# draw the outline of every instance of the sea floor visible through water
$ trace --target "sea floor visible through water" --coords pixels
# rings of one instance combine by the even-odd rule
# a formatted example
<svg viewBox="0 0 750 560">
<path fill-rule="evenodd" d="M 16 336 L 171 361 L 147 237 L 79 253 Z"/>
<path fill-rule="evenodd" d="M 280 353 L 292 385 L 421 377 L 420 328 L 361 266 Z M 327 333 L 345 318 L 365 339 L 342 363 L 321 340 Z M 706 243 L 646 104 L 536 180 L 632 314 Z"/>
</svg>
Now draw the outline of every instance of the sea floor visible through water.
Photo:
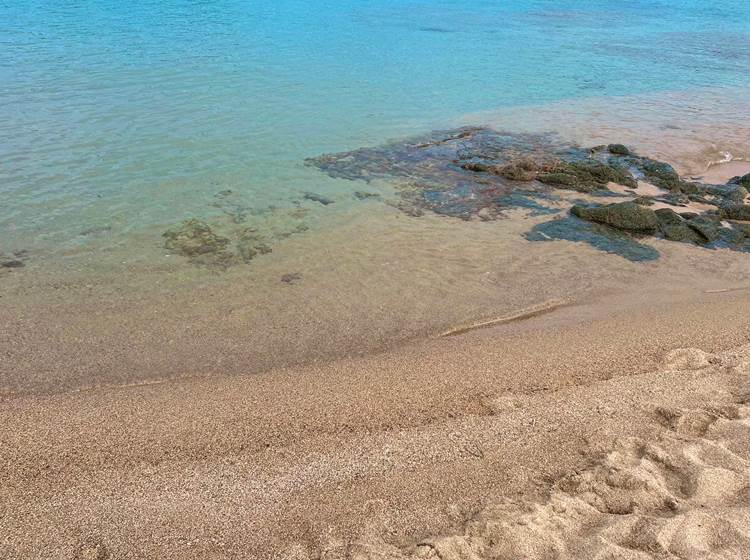
<svg viewBox="0 0 750 560">
<path fill-rule="evenodd" d="M 7 396 L 30 391 L 52 392 L 96 386 L 148 382 L 176 377 L 252 373 L 275 367 L 369 353 L 471 324 L 523 313 L 548 302 L 580 303 L 643 290 L 672 294 L 745 287 L 750 276 L 750 254 L 652 238 L 639 241 L 657 258 L 636 261 L 573 240 L 532 241 L 529 231 L 564 214 L 584 194 L 558 191 L 541 206 L 552 212 L 542 212 L 515 199 L 498 215 L 462 219 L 431 212 L 404 212 L 402 186 L 382 176 L 368 181 L 326 177 L 322 171 L 299 161 L 300 169 L 327 186 L 291 197 L 286 205 L 257 205 L 241 193 L 218 186 L 203 215 L 193 217 L 210 227 L 211 242 L 230 255 L 218 263 L 205 261 L 202 254 L 181 255 L 163 234 L 180 229 L 180 220 L 121 231 L 117 219 L 84 225 L 77 238 L 10 236 L 3 241 L 4 261 L 22 263 L 0 269 L 2 288 L 2 341 L 7 357 L 2 364 L 0 393 Z M 440 130 L 478 125 L 515 134 L 549 134 L 581 149 L 617 141 L 641 154 L 671 164 L 685 178 L 712 177 L 724 180 L 746 169 L 750 156 L 750 106 L 740 91 L 716 90 L 565 102 L 446 119 Z M 395 141 L 427 134 L 431 130 L 416 130 Z"/>
</svg>

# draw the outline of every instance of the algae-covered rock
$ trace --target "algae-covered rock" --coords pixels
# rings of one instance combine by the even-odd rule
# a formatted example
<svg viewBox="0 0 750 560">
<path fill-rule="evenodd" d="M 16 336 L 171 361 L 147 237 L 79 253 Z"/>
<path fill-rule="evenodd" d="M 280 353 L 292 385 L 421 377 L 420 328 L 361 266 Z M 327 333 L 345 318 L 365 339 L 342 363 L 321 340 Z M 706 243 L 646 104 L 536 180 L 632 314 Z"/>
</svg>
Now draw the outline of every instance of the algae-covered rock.
<svg viewBox="0 0 750 560">
<path fill-rule="evenodd" d="M 461 168 L 465 170 L 480 173 L 487 173 L 498 174 L 501 167 L 497 165 L 480 162 L 467 162 L 460 165 Z"/>
<path fill-rule="evenodd" d="M 551 172 L 542 174 L 538 177 L 541 182 L 552 185 L 562 187 L 574 187 L 578 186 L 580 182 L 574 174 L 562 172 Z"/>
<path fill-rule="evenodd" d="M 548 172 L 539 174 L 538 178 L 541 182 L 563 188 L 568 188 L 582 192 L 588 192 L 607 188 L 608 183 L 612 182 L 635 188 L 637 183 L 630 173 L 625 169 L 615 167 L 593 160 L 577 162 L 560 162 Z"/>
<path fill-rule="evenodd" d="M 718 240 L 722 236 L 720 232 L 721 228 L 719 223 L 706 217 L 699 217 L 691 219 L 687 223 L 688 226 L 699 234 L 707 242 L 712 242 Z"/>
<path fill-rule="evenodd" d="M 646 158 L 639 158 L 637 164 L 647 180 L 657 186 L 668 190 L 672 190 L 680 183 L 680 177 L 672 166 L 666 163 Z"/>
<path fill-rule="evenodd" d="M 689 225 L 687 220 L 670 208 L 655 209 L 655 213 L 660 224 L 660 230 L 666 239 L 680 242 L 701 243 L 705 241 L 701 234 Z"/>
<path fill-rule="evenodd" d="M 734 229 L 742 233 L 745 238 L 750 238 L 750 223 L 735 222 L 731 222 Z"/>
<path fill-rule="evenodd" d="M 236 245 L 237 250 L 243 262 L 248 263 L 254 258 L 259 255 L 266 254 L 272 252 L 272 248 L 266 243 L 261 235 L 253 228 L 246 228 L 240 235 Z"/>
<path fill-rule="evenodd" d="M 334 200 L 319 194 L 310 192 L 306 192 L 303 196 L 304 199 L 309 201 L 316 202 L 322 205 L 327 206 L 334 203 Z"/>
<path fill-rule="evenodd" d="M 731 203 L 736 204 L 743 204 L 749 193 L 745 186 L 740 185 L 728 192 L 727 198 Z"/>
<path fill-rule="evenodd" d="M 730 204 L 721 208 L 721 212 L 724 217 L 735 220 L 750 221 L 750 205 L 742 204 Z"/>
<path fill-rule="evenodd" d="M 498 170 L 498 174 L 506 179 L 514 181 L 527 182 L 535 179 L 539 170 L 539 166 L 532 160 L 528 159 L 523 159 L 518 161 L 510 163 L 502 167 Z"/>
<path fill-rule="evenodd" d="M 224 251 L 229 243 L 228 239 L 214 233 L 209 225 L 197 219 L 193 218 L 184 222 L 179 226 L 166 231 L 163 235 L 165 239 L 165 248 L 181 255 L 191 257 Z"/>
<path fill-rule="evenodd" d="M 661 208 L 654 211 L 661 225 L 677 225 L 685 223 L 685 219 L 673 210 L 670 208 Z"/>
<path fill-rule="evenodd" d="M 535 179 L 540 168 L 534 161 L 528 158 L 523 158 L 504 165 L 499 165 L 482 162 L 467 162 L 460 165 L 461 169 L 479 173 L 487 173 L 497 175 L 512 181 L 529 182 Z"/>
<path fill-rule="evenodd" d="M 750 173 L 743 176 L 739 176 L 732 178 L 729 182 L 729 184 L 741 186 L 747 188 L 745 189 L 750 189 Z"/>
<path fill-rule="evenodd" d="M 655 233 L 659 228 L 659 221 L 655 212 L 649 208 L 630 202 L 622 202 L 599 207 L 588 208 L 581 206 L 574 206 L 571 210 L 572 214 L 584 220 L 602 223 L 621 230 L 643 233 Z"/>
<path fill-rule="evenodd" d="M 703 237 L 692 228 L 686 224 L 666 224 L 661 227 L 662 233 L 666 239 L 674 241 L 683 242 L 699 243 L 703 242 Z"/>
<path fill-rule="evenodd" d="M 609 144 L 607 147 L 608 152 L 615 155 L 627 156 L 630 155 L 630 151 L 627 147 L 622 144 Z"/>
</svg>

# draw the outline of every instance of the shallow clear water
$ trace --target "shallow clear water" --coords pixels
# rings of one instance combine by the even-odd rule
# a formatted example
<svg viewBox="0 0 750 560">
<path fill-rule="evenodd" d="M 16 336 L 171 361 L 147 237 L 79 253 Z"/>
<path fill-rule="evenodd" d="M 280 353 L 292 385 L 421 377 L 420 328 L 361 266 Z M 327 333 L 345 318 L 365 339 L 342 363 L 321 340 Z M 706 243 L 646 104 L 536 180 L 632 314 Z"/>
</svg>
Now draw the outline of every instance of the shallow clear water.
<svg viewBox="0 0 750 560">
<path fill-rule="evenodd" d="M 215 204 L 215 192 L 232 189 L 245 213 L 259 212 L 271 206 L 292 206 L 308 190 L 335 197 L 343 185 L 302 164 L 305 157 L 359 147 L 443 126 L 464 114 L 522 105 L 547 104 L 571 99 L 746 86 L 750 80 L 750 3 L 743 0 L 717 2 L 633 0 L 620 2 L 583 0 L 443 1 L 370 0 L 243 2 L 189 2 L 168 0 L 125 2 L 102 0 L 94 2 L 0 1 L 0 228 L 6 247 L 55 252 L 91 242 L 81 231 L 107 231 L 112 245 L 145 231 L 144 238 L 190 216 L 209 218 L 223 213 Z"/>
<path fill-rule="evenodd" d="M 516 209 L 491 219 L 446 217 L 427 211 L 416 218 L 400 205 L 407 200 L 386 172 L 371 183 L 332 176 L 304 160 L 386 142 L 466 125 L 486 125 L 509 132 L 558 133 L 556 138 L 589 146 L 617 141 L 692 173 L 729 153 L 750 159 L 750 3 L 745 1 L 599 0 L 434 1 L 372 0 L 241 2 L 156 1 L 0 1 L 0 355 L 0 395 L 136 383 L 180 376 L 241 374 L 381 350 L 466 325 L 511 315 L 549 301 L 582 303 L 617 292 L 639 296 L 646 273 L 652 293 L 690 293 L 743 285 L 750 276 L 748 255 L 649 238 L 624 247 L 632 259 L 602 251 L 598 240 L 550 230 L 543 222 L 562 216 L 581 193 L 561 191 L 537 203 L 507 192 Z M 209 254 L 220 264 L 231 256 L 231 266 L 207 266 L 173 252 L 163 234 L 190 218 L 204 220 L 232 251 Z"/>
</svg>

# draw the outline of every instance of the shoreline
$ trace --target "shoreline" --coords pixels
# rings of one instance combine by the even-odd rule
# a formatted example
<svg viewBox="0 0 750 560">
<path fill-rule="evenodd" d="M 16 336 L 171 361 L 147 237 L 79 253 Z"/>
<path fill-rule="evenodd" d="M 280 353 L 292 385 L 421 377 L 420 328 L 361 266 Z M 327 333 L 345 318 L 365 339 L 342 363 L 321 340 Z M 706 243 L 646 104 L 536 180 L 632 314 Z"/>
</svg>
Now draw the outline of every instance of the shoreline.
<svg viewBox="0 0 750 560">
<path fill-rule="evenodd" d="M 585 306 L 569 307 L 523 321 L 409 345 L 380 354 L 257 375 L 191 380 L 45 396 L 25 396 L 0 402 L 3 478 L 1 517 L 8 532 L 0 547 L 4 557 L 19 558 L 33 551 L 45 551 L 49 558 L 83 558 L 81 550 L 103 550 L 113 559 L 155 555 L 164 558 L 305 558 L 323 550 L 351 551 L 355 543 L 375 543 L 373 549 L 408 555 L 433 534 L 460 535 L 465 522 L 502 496 L 542 502 L 554 480 L 587 464 L 592 453 L 625 436 L 654 439 L 663 428 L 644 407 L 664 401 L 674 407 L 695 406 L 704 391 L 718 391 L 718 383 L 698 383 L 692 373 L 663 377 L 665 355 L 678 348 L 700 348 L 712 355 L 750 343 L 746 327 L 750 303 L 742 292 L 698 293 L 688 300 L 660 301 L 616 297 Z M 587 413 L 604 401 L 609 412 L 593 426 Z M 731 374 L 739 394 L 750 389 L 747 374 Z M 706 379 L 729 374 L 724 367 L 704 372 Z M 496 438 L 497 430 L 517 434 L 508 441 Z M 731 395 L 716 393 L 713 400 L 731 402 Z M 508 405 L 515 412 L 503 420 Z"/>
</svg>

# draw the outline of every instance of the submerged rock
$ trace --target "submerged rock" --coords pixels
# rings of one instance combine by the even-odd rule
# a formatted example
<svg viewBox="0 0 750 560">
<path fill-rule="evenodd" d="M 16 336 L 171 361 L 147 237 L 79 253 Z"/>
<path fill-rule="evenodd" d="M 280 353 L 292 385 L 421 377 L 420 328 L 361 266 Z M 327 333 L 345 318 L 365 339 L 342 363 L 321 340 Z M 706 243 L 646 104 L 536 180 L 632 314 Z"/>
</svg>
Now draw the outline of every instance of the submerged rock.
<svg viewBox="0 0 750 560">
<path fill-rule="evenodd" d="M 334 203 L 335 201 L 331 199 L 321 195 L 314 193 L 308 192 L 304 194 L 303 199 L 311 201 L 316 202 L 325 206 L 329 205 Z"/>
<path fill-rule="evenodd" d="M 659 221 L 654 211 L 650 209 L 632 202 L 622 202 L 599 207 L 572 206 L 571 213 L 579 218 L 608 225 L 617 229 L 643 233 L 655 233 L 659 227 Z"/>
<path fill-rule="evenodd" d="M 600 224 L 582 220 L 571 216 L 538 224 L 524 237 L 531 241 L 541 241 L 564 240 L 585 243 L 599 250 L 609 253 L 618 255 L 633 262 L 650 261 L 657 260 L 660 255 L 657 250 L 636 240 L 631 236 L 625 233 Z"/>
<path fill-rule="evenodd" d="M 376 198 L 380 198 L 380 195 L 377 193 L 373 193 L 365 191 L 355 191 L 353 194 L 356 199 L 361 200 L 366 200 Z"/>
<path fill-rule="evenodd" d="M 195 265 L 224 270 L 231 266 L 242 262 L 247 263 L 260 254 L 270 253 L 272 249 L 265 241 L 263 236 L 253 228 L 245 228 L 236 233 L 234 245 L 236 253 L 229 249 L 232 242 L 229 238 L 216 234 L 208 224 L 200 220 L 194 218 L 188 220 L 164 233 L 165 242 L 163 246 L 173 252 L 189 258 L 190 262 Z"/>
<path fill-rule="evenodd" d="M 197 219 L 193 218 L 185 221 L 178 227 L 170 229 L 163 234 L 165 241 L 165 248 L 184 256 L 193 257 L 213 253 L 218 253 L 224 251 L 229 243 L 229 239 L 215 234 L 209 225 Z"/>
<path fill-rule="evenodd" d="M 247 228 L 240 233 L 237 243 L 237 250 L 243 262 L 248 263 L 254 258 L 259 255 L 271 253 L 273 249 L 265 242 L 262 236 L 258 234 L 257 230 L 251 228 Z"/>
<path fill-rule="evenodd" d="M 281 282 L 289 284 L 293 284 L 303 279 L 302 273 L 296 272 L 294 273 L 286 273 L 281 276 Z"/>
</svg>

